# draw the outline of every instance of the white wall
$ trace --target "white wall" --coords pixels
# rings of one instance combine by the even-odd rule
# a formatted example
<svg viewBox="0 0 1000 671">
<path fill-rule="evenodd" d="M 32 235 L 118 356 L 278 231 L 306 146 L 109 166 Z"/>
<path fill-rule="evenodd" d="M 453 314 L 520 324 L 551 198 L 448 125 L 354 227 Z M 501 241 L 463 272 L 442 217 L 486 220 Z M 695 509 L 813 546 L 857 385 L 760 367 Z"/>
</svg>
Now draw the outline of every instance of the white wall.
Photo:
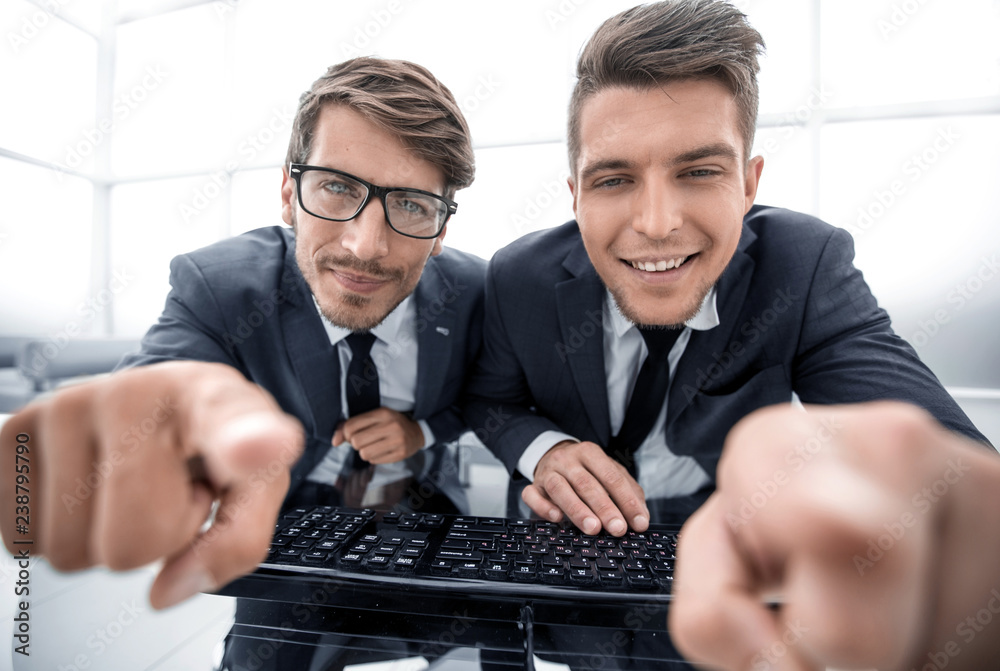
<svg viewBox="0 0 1000 671">
<path fill-rule="evenodd" d="M 449 226 L 448 244 L 486 256 L 526 231 L 555 225 L 572 217 L 565 175 L 564 118 L 576 53 L 598 23 L 634 1 L 542 0 L 474 4 L 457 0 L 377 0 L 346 3 L 317 0 L 5 1 L 0 11 L 0 90 L 5 92 L 0 119 L 0 334 L 58 338 L 108 335 L 137 336 L 157 317 L 167 290 L 167 263 L 172 256 L 244 230 L 279 223 L 279 170 L 297 97 L 327 65 L 361 53 L 406 58 L 427 65 L 454 91 L 468 117 L 477 149 L 478 182 L 459 194 L 460 211 Z M 767 159 L 758 201 L 811 212 L 855 234 L 860 266 L 900 331 L 950 387 L 1000 390 L 1000 349 L 994 344 L 1000 320 L 1000 189 L 1000 3 L 990 0 L 923 3 L 895 0 L 745 0 L 736 2 L 762 32 L 769 47 L 761 75 L 761 124 L 755 149 Z"/>
</svg>

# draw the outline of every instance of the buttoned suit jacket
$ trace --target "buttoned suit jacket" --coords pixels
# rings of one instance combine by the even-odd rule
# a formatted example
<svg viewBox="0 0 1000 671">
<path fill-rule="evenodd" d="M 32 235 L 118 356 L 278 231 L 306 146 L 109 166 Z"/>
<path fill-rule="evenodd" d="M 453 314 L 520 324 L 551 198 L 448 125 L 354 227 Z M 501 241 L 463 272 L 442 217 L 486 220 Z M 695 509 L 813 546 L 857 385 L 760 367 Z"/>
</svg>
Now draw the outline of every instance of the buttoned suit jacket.
<svg viewBox="0 0 1000 671">
<path fill-rule="evenodd" d="M 195 360 L 230 365 L 271 394 L 284 411 L 301 420 L 306 434 L 305 451 L 292 470 L 291 492 L 329 450 L 335 428 L 343 419 L 340 386 L 340 363 L 295 258 L 295 237 L 288 227 L 262 228 L 174 258 L 170 268 L 171 289 L 159 321 L 144 335 L 139 353 L 125 357 L 119 368 L 176 360 Z M 414 420 L 426 420 L 438 442 L 449 442 L 465 431 L 459 405 L 468 371 L 479 351 L 482 335 L 485 261 L 470 254 L 448 249 L 428 260 L 414 293 L 418 352 Z"/>
<path fill-rule="evenodd" d="M 790 402 L 794 391 L 803 403 L 830 404 L 896 399 L 924 407 L 948 428 L 987 442 L 905 340 L 896 335 L 853 261 L 853 241 L 847 233 L 804 214 L 755 205 L 745 217 L 738 249 L 717 283 L 718 327 L 703 331 L 693 330 L 670 387 L 667 402 L 666 443 L 674 453 L 693 457 L 713 480 L 726 435 L 737 421 L 759 407 Z M 611 436 L 603 345 L 602 308 L 606 292 L 585 250 L 577 224 L 572 221 L 559 227 L 527 235 L 496 253 L 488 266 L 483 350 L 470 382 L 466 416 L 469 425 L 513 474 L 525 449 L 542 431 L 557 430 L 606 447 Z"/>
</svg>

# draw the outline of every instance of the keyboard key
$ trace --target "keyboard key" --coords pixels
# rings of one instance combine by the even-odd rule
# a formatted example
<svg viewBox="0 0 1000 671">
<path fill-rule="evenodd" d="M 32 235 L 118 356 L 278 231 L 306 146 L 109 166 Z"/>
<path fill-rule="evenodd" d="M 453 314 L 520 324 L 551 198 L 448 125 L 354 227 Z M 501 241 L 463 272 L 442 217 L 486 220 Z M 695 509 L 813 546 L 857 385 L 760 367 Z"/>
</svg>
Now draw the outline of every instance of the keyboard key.
<svg viewBox="0 0 1000 671">
<path fill-rule="evenodd" d="M 466 561 L 456 563 L 453 567 L 453 572 L 460 577 L 470 578 L 474 578 L 478 577 L 480 566 L 480 562 L 476 561 Z"/>
<path fill-rule="evenodd" d="M 492 565 L 483 569 L 483 573 L 484 577 L 490 580 L 505 581 L 508 579 L 508 570 L 505 568 L 497 568 L 496 565 Z"/>
<path fill-rule="evenodd" d="M 624 574 L 619 571 L 599 571 L 599 581 L 602 586 L 611 587 L 618 587 L 622 585 L 624 580 Z"/>
<path fill-rule="evenodd" d="M 391 561 L 390 557 L 383 555 L 373 555 L 365 560 L 364 564 L 371 568 L 383 568 L 389 566 Z"/>
<path fill-rule="evenodd" d="M 630 587 L 637 589 L 649 589 L 653 587 L 652 574 L 645 572 L 639 572 L 637 573 L 627 573 L 627 577 Z"/>
<path fill-rule="evenodd" d="M 436 574 L 447 574 L 451 572 L 452 565 L 452 561 L 445 559 L 436 559 L 430 565 L 430 570 Z"/>
<path fill-rule="evenodd" d="M 551 584 L 560 584 L 564 582 L 565 572 L 561 567 L 548 567 L 538 572 L 538 578 L 542 581 Z"/>
<path fill-rule="evenodd" d="M 395 560 L 394 565 L 399 568 L 404 569 L 413 569 L 416 565 L 416 559 L 412 557 L 404 556 L 400 556 Z"/>
</svg>

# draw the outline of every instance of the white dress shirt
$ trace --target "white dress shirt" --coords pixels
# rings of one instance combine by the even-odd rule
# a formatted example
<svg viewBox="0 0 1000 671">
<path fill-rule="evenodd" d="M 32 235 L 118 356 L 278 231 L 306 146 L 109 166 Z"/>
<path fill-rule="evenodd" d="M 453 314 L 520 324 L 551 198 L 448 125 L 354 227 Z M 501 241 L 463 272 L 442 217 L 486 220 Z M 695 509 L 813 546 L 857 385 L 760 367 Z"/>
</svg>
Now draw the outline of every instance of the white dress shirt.
<svg viewBox="0 0 1000 671">
<path fill-rule="evenodd" d="M 377 326 L 370 331 L 377 337 L 371 348 L 371 356 L 378 372 L 381 406 L 404 413 L 412 411 L 415 405 L 418 345 L 416 327 L 417 310 L 411 295 L 407 297 Z M 337 348 L 340 367 L 341 416 L 348 417 L 348 409 L 346 389 L 347 373 L 352 355 L 351 349 L 345 339 L 352 331 L 335 325 L 319 313 L 332 345 Z M 347 457 L 355 451 L 345 442 L 330 450 L 325 457 L 306 478 L 309 480 L 328 483 L 334 482 L 341 471 Z M 434 434 L 426 421 L 420 419 L 418 423 L 424 435 L 424 447 L 434 444 Z M 313 296 L 318 312 L 320 307 Z"/>
<path fill-rule="evenodd" d="M 644 340 L 635 325 L 622 315 L 610 293 L 606 291 L 603 309 L 603 343 L 611 435 L 617 435 L 623 423 L 629 400 L 641 367 L 648 353 Z M 647 498 L 675 497 L 692 494 L 711 482 L 711 478 L 692 457 L 675 455 L 666 443 L 665 429 L 667 406 L 666 401 L 650 432 L 634 454 L 638 480 Z M 669 353 L 669 378 L 672 382 L 678 363 L 686 348 L 692 330 L 709 330 L 719 325 L 716 303 L 716 291 L 714 286 L 703 301 L 698 313 L 688 321 Z M 573 436 L 559 431 L 546 431 L 538 436 L 528 447 L 518 461 L 518 470 L 530 480 L 539 461 L 547 451 L 563 440 L 579 440 Z"/>
</svg>

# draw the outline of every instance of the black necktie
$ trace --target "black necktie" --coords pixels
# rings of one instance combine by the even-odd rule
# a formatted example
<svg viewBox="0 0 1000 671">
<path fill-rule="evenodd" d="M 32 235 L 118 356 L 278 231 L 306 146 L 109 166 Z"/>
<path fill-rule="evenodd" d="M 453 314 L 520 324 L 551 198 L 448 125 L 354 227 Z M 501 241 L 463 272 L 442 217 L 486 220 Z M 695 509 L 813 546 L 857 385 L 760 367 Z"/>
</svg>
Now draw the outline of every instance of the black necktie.
<svg viewBox="0 0 1000 671">
<path fill-rule="evenodd" d="M 344 338 L 352 350 L 352 355 L 346 380 L 346 393 L 348 408 L 348 415 L 352 417 L 379 408 L 381 404 L 380 397 L 378 372 L 370 353 L 376 338 L 371 332 L 354 332 Z M 366 464 L 358 452 L 354 451 L 353 464 L 355 468 L 363 468 Z"/>
<path fill-rule="evenodd" d="M 642 328 L 638 330 L 647 344 L 648 354 L 640 369 L 625 415 L 623 423 L 617 435 L 610 439 L 607 451 L 609 455 L 625 465 L 634 476 L 633 454 L 647 437 L 665 403 L 669 380 L 668 355 L 683 329 Z"/>
</svg>

